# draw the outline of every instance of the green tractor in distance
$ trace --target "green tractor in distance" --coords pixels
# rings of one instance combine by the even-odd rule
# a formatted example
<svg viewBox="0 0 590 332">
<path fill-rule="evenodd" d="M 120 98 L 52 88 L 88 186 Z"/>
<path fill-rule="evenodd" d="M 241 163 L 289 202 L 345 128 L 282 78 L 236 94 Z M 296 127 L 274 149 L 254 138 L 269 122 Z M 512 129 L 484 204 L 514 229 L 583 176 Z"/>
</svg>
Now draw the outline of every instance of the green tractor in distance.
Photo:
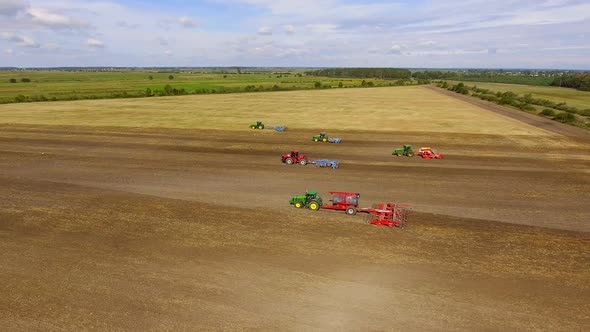
<svg viewBox="0 0 590 332">
<path fill-rule="evenodd" d="M 402 156 L 413 157 L 414 155 L 411 145 L 404 145 L 403 148 L 396 148 L 392 153 L 392 155 Z"/>
<path fill-rule="evenodd" d="M 328 140 L 328 136 L 326 132 L 322 132 L 318 135 L 314 135 L 312 138 L 313 141 L 318 142 L 318 141 L 327 142 Z"/>
<path fill-rule="evenodd" d="M 262 121 L 257 121 L 256 124 L 252 124 L 250 125 L 250 129 L 264 129 L 264 125 Z"/>
<path fill-rule="evenodd" d="M 295 196 L 288 202 L 298 208 L 302 208 L 306 207 L 312 210 L 316 211 L 321 208 L 323 203 L 321 198 L 315 190 L 307 190 L 305 195 L 301 195 Z"/>
</svg>

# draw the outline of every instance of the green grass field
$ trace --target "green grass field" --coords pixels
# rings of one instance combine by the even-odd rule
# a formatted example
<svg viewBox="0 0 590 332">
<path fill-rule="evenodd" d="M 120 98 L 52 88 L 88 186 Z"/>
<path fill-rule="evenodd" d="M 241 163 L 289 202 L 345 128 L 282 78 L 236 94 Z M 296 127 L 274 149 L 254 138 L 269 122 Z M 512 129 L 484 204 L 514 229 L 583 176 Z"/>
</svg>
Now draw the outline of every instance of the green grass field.
<svg viewBox="0 0 590 332">
<path fill-rule="evenodd" d="M 571 106 L 581 109 L 590 109 L 590 92 L 577 90 L 576 89 L 547 86 L 536 86 L 512 84 L 491 83 L 481 82 L 464 82 L 466 85 L 471 86 L 476 85 L 477 87 L 491 90 L 495 92 L 505 92 L 510 91 L 520 95 L 531 93 L 534 98 L 546 99 L 557 103 L 564 102 Z M 455 84 L 460 81 L 449 81 L 449 84 Z"/>
<path fill-rule="evenodd" d="M 333 129 L 343 130 L 402 131 L 414 131 L 519 135 L 552 136 L 548 132 L 509 118 L 503 117 L 465 102 L 443 95 L 424 87 L 411 86 L 364 89 L 330 89 L 298 91 L 284 91 L 264 93 L 247 93 L 216 95 L 199 95 L 141 98 L 7 104 L 0 106 L 0 123 L 59 125 L 176 128 L 250 130 L 247 126 L 257 120 L 262 120 L 267 125 L 285 125 L 290 128 L 326 130 Z"/>
<path fill-rule="evenodd" d="M 276 85 L 281 89 L 288 90 L 309 89 L 313 88 L 316 81 L 336 88 L 341 81 L 345 87 L 360 86 L 362 79 L 339 79 L 323 77 L 297 76 L 301 71 L 258 71 L 238 74 L 235 70 L 227 73 L 208 71 L 194 71 L 164 72 L 132 70 L 128 71 L 95 72 L 55 71 L 0 71 L 0 103 L 13 102 L 17 96 L 21 95 L 29 97 L 42 96 L 50 100 L 88 99 L 108 98 L 117 93 L 126 93 L 130 95 L 143 94 L 148 88 L 152 90 L 163 90 L 168 83 L 174 88 L 185 89 L 188 93 L 203 90 L 219 92 L 222 88 L 229 89 L 239 89 L 243 91 L 246 86 L 263 87 L 266 91 Z M 392 81 L 367 80 L 374 81 L 376 85 L 388 84 Z M 30 79 L 29 84 L 20 80 L 24 78 Z M 10 79 L 15 79 L 17 83 L 11 83 Z M 169 79 L 169 75 L 173 75 L 174 79 Z"/>
</svg>

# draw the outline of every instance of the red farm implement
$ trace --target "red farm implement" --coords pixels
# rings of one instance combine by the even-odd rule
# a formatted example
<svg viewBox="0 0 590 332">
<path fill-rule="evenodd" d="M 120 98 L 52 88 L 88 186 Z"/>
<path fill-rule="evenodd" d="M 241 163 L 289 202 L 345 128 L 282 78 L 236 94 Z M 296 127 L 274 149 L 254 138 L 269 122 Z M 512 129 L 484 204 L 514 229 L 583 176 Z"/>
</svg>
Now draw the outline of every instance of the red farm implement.
<svg viewBox="0 0 590 332">
<path fill-rule="evenodd" d="M 372 208 L 367 208 L 359 209 L 358 212 L 369 213 L 369 218 L 368 223 L 378 226 L 398 227 L 403 228 L 407 225 L 408 217 L 410 212 L 410 208 L 408 204 L 385 203 L 378 203 Z"/>
<path fill-rule="evenodd" d="M 332 191 L 328 193 L 334 196 L 331 201 L 333 203 L 330 205 L 323 205 L 322 209 L 336 210 L 341 211 L 345 211 L 346 214 L 351 215 L 356 215 L 358 207 L 358 202 L 360 195 L 359 193 L 347 192 L 340 192 Z"/>
<path fill-rule="evenodd" d="M 432 148 L 428 147 L 422 147 L 417 154 L 423 158 L 424 159 L 442 159 L 443 157 L 443 155 L 432 150 Z"/>
<path fill-rule="evenodd" d="M 331 200 L 332 204 L 330 205 L 322 205 L 321 208 L 324 209 L 344 211 L 348 215 L 354 215 L 358 213 L 365 213 L 369 214 L 368 223 L 378 226 L 400 227 L 401 228 L 406 227 L 410 211 L 409 205 L 396 203 L 379 203 L 370 208 L 359 208 L 359 202 L 360 194 L 352 192 L 337 192 L 333 191 L 329 193 L 333 195 Z"/>
</svg>

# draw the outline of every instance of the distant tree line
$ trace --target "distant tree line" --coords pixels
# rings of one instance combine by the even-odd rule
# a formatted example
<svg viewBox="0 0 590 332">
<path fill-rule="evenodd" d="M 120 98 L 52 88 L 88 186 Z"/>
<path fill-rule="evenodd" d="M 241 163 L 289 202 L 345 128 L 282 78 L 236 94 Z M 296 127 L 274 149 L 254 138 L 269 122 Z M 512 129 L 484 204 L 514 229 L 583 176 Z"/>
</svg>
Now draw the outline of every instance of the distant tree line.
<svg viewBox="0 0 590 332">
<path fill-rule="evenodd" d="M 553 86 L 558 86 L 563 87 L 572 88 L 584 91 L 590 91 L 590 73 L 582 73 L 584 74 L 566 75 L 561 76 L 555 78 L 551 84 Z"/>
<path fill-rule="evenodd" d="M 440 71 L 429 70 L 425 71 L 417 71 L 412 73 L 412 78 L 420 80 L 445 80 L 470 81 L 515 84 L 520 84 L 542 86 L 549 86 L 553 81 L 553 77 L 547 76 L 534 76 L 531 74 L 518 74 L 508 73 L 501 71 Z"/>
<path fill-rule="evenodd" d="M 445 81 L 438 82 L 438 87 L 446 89 L 458 93 L 475 97 L 501 105 L 510 106 L 525 111 L 549 117 L 556 121 L 573 124 L 577 122 L 576 114 L 586 117 L 590 117 L 590 109 L 580 109 L 568 105 L 564 102 L 559 103 L 544 99 L 538 98 L 534 98 L 531 93 L 526 94 L 522 96 L 510 91 L 504 92 L 495 92 L 488 89 L 479 88 L 476 86 L 468 86 L 462 82 L 452 85 Z M 539 114 L 536 106 L 544 108 Z"/>
<path fill-rule="evenodd" d="M 348 78 L 364 78 L 387 79 L 411 79 L 411 73 L 408 69 L 388 68 L 328 68 L 324 69 L 308 71 L 304 74 L 311 76 L 335 77 Z"/>
</svg>

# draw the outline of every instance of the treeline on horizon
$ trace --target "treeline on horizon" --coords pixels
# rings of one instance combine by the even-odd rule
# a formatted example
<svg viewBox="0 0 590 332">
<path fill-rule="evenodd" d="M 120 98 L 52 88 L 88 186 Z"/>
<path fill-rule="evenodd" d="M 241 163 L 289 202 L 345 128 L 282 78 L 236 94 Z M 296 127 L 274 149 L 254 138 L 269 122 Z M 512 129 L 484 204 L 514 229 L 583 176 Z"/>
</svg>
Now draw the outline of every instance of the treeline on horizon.
<svg viewBox="0 0 590 332">
<path fill-rule="evenodd" d="M 444 71 L 417 71 L 412 74 L 413 79 L 426 80 L 448 80 L 497 83 L 518 84 L 545 86 L 557 86 L 577 89 L 583 91 L 590 91 L 590 73 L 568 74 L 540 75 L 536 76 L 531 74 L 519 74 L 507 73 L 502 71 L 470 72 Z"/>
<path fill-rule="evenodd" d="M 305 74 L 311 76 L 335 77 L 338 78 L 364 78 L 387 79 L 410 79 L 412 75 L 411 71 L 407 69 L 391 68 L 325 68 L 327 69 L 322 69 L 310 71 L 306 71 Z"/>
</svg>

